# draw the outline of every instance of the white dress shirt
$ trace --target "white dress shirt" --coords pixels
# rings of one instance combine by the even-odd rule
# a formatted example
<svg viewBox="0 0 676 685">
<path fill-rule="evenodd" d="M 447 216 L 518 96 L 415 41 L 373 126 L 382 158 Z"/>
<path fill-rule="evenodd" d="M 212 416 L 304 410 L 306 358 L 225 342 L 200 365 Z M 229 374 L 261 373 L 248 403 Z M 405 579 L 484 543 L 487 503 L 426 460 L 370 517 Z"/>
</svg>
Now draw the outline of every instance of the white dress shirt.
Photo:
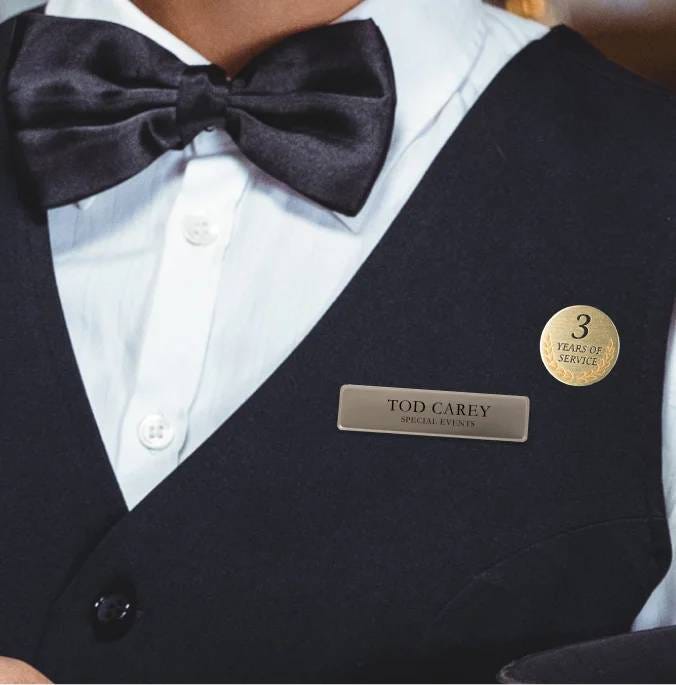
<svg viewBox="0 0 676 685">
<path fill-rule="evenodd" d="M 317 206 L 253 167 L 223 131 L 202 132 L 185 151 L 167 152 L 140 175 L 90 199 L 49 212 L 49 226 L 58 286 L 74 351 L 100 433 L 127 504 L 131 509 L 193 452 L 270 376 L 324 314 L 375 247 L 459 123 L 496 74 L 529 42 L 544 35 L 545 28 L 474 0 L 365 0 L 340 20 L 373 18 L 383 31 L 392 55 L 398 94 L 394 136 L 386 164 L 364 210 L 352 219 Z M 113 21 L 143 33 L 189 64 L 205 64 L 207 60 L 142 13 L 130 0 L 49 0 L 48 14 Z M 674 462 L 674 383 L 670 381 L 665 406 L 665 458 Z M 666 479 L 673 523 L 672 473 L 667 470 Z M 657 596 L 659 608 L 667 605 Z"/>
</svg>

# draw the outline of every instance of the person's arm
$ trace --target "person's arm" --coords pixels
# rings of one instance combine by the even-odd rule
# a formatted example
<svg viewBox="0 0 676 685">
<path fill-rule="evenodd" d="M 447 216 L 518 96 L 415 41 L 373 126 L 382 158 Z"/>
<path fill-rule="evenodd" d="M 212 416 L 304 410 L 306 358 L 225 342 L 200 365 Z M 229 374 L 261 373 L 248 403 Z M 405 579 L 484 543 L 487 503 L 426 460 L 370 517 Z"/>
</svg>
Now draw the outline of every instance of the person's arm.
<svg viewBox="0 0 676 685">
<path fill-rule="evenodd" d="M 38 671 L 29 665 L 22 661 L 10 658 L 0 657 L 0 684 L 15 684 L 19 685 L 32 683 L 37 684 L 51 683 L 51 681 Z"/>
</svg>

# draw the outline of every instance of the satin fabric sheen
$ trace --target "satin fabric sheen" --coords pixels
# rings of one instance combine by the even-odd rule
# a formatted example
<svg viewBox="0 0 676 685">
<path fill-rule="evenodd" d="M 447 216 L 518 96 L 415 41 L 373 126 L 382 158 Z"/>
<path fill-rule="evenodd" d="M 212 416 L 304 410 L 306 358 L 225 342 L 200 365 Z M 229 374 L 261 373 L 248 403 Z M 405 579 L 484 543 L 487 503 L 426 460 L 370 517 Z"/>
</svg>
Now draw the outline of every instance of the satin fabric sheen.
<svg viewBox="0 0 676 685">
<path fill-rule="evenodd" d="M 315 29 L 287 38 L 255 59 L 232 81 L 216 66 L 187 66 L 165 49 L 133 30 L 106 22 L 28 14 L 19 19 L 16 58 L 7 84 L 10 114 L 27 174 L 41 207 L 52 208 L 72 203 L 117 185 L 143 170 L 166 151 L 184 148 L 202 129 L 224 127 L 247 157 L 262 170 L 325 207 L 353 217 L 361 210 L 383 165 L 392 135 L 396 97 L 394 77 L 387 44 L 373 21 L 354 21 Z"/>
</svg>

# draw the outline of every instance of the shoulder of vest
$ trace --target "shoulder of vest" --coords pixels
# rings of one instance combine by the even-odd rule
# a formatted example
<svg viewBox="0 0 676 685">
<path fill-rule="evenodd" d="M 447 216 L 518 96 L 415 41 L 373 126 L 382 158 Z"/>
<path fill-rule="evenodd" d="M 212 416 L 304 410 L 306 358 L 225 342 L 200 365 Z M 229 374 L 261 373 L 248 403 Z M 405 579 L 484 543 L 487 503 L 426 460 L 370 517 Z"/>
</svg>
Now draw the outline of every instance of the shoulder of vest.
<svg viewBox="0 0 676 685">
<path fill-rule="evenodd" d="M 617 117 L 622 116 L 623 111 L 642 106 L 650 107 L 652 111 L 644 112 L 644 116 L 636 118 L 638 122 L 662 110 L 672 117 L 676 114 L 676 95 L 665 87 L 647 80 L 606 57 L 580 34 L 565 26 L 557 26 L 541 39 L 530 44 L 521 54 L 528 63 L 530 75 L 540 75 L 549 80 L 552 88 L 557 88 L 562 96 L 574 94 L 574 101 L 580 106 L 591 107 L 588 115 L 594 115 L 594 106 Z M 673 129 L 673 118 L 668 125 Z"/>
<path fill-rule="evenodd" d="M 13 40 L 17 24 L 17 18 L 14 17 L 0 24 L 0 82 L 3 88 L 5 83 L 14 41 Z"/>
<path fill-rule="evenodd" d="M 9 71 L 14 41 L 14 37 L 18 21 L 16 16 L 0 24 L 0 155 L 5 147 L 6 132 L 6 116 L 5 93 L 7 78 Z"/>
<path fill-rule="evenodd" d="M 8 74 L 11 65 L 14 48 L 16 30 L 19 22 L 19 17 L 13 17 L 0 24 L 0 188 L 6 190 L 14 184 L 5 182 L 14 177 L 14 166 L 11 159 L 10 148 L 10 132 L 9 128 L 5 94 Z M 8 209 L 8 204 L 13 205 L 16 201 L 13 195 L 2 192 L 0 196 L 0 209 L 4 211 Z"/>
<path fill-rule="evenodd" d="M 676 94 L 633 73 L 606 58 L 584 38 L 569 28 L 561 26 L 553 29 L 542 38 L 531 43 L 513 58 L 502 77 L 494 82 L 486 111 L 490 128 L 501 131 L 516 144 L 533 146 L 550 160 L 574 160 L 579 164 L 589 159 L 595 171 L 610 173 L 620 168 L 626 176 L 639 175 L 646 170 L 654 170 L 657 175 L 671 173 L 676 169 Z"/>
<path fill-rule="evenodd" d="M 0 93 L 4 88 L 7 76 L 15 49 L 15 35 L 21 19 L 25 15 L 37 12 L 44 12 L 45 6 L 43 5 L 18 14 L 1 23 L 0 24 Z"/>
<path fill-rule="evenodd" d="M 622 66 L 618 63 L 608 58 L 584 37 L 573 29 L 563 25 L 555 27 L 546 35 L 530 44 L 521 54 L 525 53 L 530 49 L 536 52 L 540 52 L 549 59 L 564 59 L 571 67 L 574 61 L 581 68 L 595 74 L 601 78 L 619 83 L 628 88 L 635 89 L 640 92 L 648 93 L 655 97 L 663 97 L 669 99 L 676 99 L 675 95 L 666 88 L 650 81 Z"/>
</svg>

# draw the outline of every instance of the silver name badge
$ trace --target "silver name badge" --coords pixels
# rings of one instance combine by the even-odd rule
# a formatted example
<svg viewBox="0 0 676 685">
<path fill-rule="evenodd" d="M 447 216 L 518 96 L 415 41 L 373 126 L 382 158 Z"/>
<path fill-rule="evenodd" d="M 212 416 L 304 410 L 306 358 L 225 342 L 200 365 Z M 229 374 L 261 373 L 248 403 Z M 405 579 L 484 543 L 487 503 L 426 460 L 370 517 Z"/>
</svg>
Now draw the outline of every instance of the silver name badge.
<svg viewBox="0 0 676 685">
<path fill-rule="evenodd" d="M 338 417 L 338 426 L 340 430 L 473 439 L 516 442 L 527 441 L 530 403 L 528 397 L 518 396 L 354 385 L 343 385 L 340 390 Z"/>
</svg>

